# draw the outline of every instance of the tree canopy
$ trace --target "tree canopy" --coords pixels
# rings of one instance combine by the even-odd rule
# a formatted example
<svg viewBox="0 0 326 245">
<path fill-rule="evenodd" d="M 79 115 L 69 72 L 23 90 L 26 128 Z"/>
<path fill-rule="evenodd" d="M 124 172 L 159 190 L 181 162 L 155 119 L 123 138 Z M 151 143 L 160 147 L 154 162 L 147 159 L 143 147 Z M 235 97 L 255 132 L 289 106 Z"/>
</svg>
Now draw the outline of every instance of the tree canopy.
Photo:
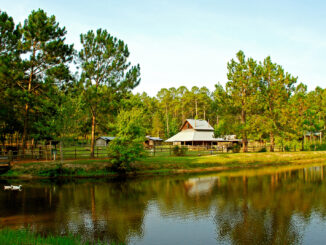
<svg viewBox="0 0 326 245">
<path fill-rule="evenodd" d="M 6 12 L 0 12 L 0 108 L 0 139 L 3 144 L 15 142 L 25 146 L 27 141 L 31 144 L 35 144 L 39 141 L 65 139 L 73 141 L 85 141 L 91 143 L 91 156 L 94 156 L 94 143 L 97 136 L 115 136 L 123 134 L 128 127 L 134 127 L 137 120 L 141 122 L 141 127 L 136 136 L 129 132 L 128 134 L 139 139 L 146 135 L 157 136 L 166 139 L 177 133 L 185 120 L 191 118 L 207 120 L 215 129 L 215 136 L 234 135 L 242 139 L 244 152 L 248 150 L 248 142 L 253 141 L 264 143 L 268 142 L 272 152 L 277 144 L 296 144 L 310 134 L 316 132 L 324 132 L 326 125 L 326 89 L 318 87 L 312 91 L 308 91 L 307 86 L 301 83 L 297 84 L 297 77 L 287 72 L 286 68 L 274 62 L 270 56 L 259 62 L 251 57 L 246 57 L 243 51 L 239 51 L 227 64 L 227 80 L 224 87 L 221 82 L 217 84 L 212 92 L 200 81 L 201 86 L 161 88 L 155 97 L 144 93 L 133 94 L 132 90 L 140 83 L 140 65 L 132 65 L 129 60 L 130 53 L 127 43 L 103 29 L 90 30 L 80 35 L 81 50 L 74 50 L 74 44 L 68 44 L 66 40 L 67 29 L 59 24 L 54 15 L 49 15 L 44 11 L 39 9 L 31 12 L 23 23 L 16 23 Z M 121 144 L 133 144 L 127 136 L 121 136 Z"/>
</svg>

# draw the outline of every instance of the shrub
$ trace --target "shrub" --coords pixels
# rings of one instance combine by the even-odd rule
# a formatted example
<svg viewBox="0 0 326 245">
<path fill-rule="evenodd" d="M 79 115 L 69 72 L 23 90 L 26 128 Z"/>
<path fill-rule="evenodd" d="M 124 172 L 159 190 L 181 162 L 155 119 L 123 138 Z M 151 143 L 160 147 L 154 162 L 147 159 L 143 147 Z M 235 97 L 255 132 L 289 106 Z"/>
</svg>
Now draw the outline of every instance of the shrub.
<svg viewBox="0 0 326 245">
<path fill-rule="evenodd" d="M 39 171 L 38 174 L 42 176 L 57 177 L 57 176 L 72 175 L 76 173 L 77 169 L 72 169 L 64 168 L 62 164 L 57 164 L 55 168 L 49 169 L 44 169 Z"/>
<path fill-rule="evenodd" d="M 116 128 L 117 130 L 116 138 L 108 144 L 108 154 L 112 157 L 111 161 L 112 165 L 112 170 L 120 173 L 124 173 L 133 170 L 130 164 L 138 160 L 146 155 L 145 154 L 143 143 L 145 138 L 144 118 L 142 109 L 134 109 L 130 111 L 121 110 L 117 118 Z"/>
<path fill-rule="evenodd" d="M 263 148 L 262 148 L 257 152 L 267 152 L 267 150 L 264 146 Z"/>
<path fill-rule="evenodd" d="M 178 156 L 182 156 L 186 155 L 186 153 L 188 149 L 189 148 L 182 146 L 180 147 L 177 145 L 173 147 L 172 152 L 173 150 L 173 155 Z"/>
<path fill-rule="evenodd" d="M 173 147 L 172 152 L 173 150 L 173 155 L 176 155 L 176 157 L 179 153 L 179 146 L 177 145 Z"/>
<path fill-rule="evenodd" d="M 232 147 L 232 152 L 235 153 L 239 153 L 240 151 L 240 145 L 237 144 Z"/>
<path fill-rule="evenodd" d="M 291 147 L 286 145 L 284 148 L 285 153 L 286 152 L 290 152 L 291 151 Z"/>
</svg>

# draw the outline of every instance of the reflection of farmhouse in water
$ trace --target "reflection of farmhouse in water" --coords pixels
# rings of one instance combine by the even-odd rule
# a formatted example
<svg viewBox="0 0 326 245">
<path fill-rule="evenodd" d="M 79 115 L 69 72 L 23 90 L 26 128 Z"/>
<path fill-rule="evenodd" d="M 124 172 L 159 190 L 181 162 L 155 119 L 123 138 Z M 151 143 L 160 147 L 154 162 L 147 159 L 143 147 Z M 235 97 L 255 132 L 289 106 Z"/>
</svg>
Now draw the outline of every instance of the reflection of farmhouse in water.
<svg viewBox="0 0 326 245">
<path fill-rule="evenodd" d="M 206 194 L 211 192 L 215 184 L 219 181 L 219 177 L 209 176 L 206 177 L 192 178 L 191 178 L 186 181 L 185 182 L 185 187 L 189 196 L 193 196 Z"/>
</svg>

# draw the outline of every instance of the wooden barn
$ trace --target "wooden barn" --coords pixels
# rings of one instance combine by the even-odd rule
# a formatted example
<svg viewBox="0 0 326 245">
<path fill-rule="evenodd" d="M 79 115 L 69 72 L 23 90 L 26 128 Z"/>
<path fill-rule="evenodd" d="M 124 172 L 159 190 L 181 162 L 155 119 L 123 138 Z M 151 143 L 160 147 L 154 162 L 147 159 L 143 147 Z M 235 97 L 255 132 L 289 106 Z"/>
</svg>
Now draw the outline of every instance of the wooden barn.
<svg viewBox="0 0 326 245">
<path fill-rule="evenodd" d="M 214 128 L 205 120 L 187 119 L 183 124 L 181 128 L 179 133 L 168 139 L 164 142 L 171 142 L 175 145 L 181 145 L 202 146 L 206 146 L 206 147 L 214 145 L 223 144 L 240 144 L 241 140 L 237 139 L 232 135 L 221 138 L 214 138 Z"/>
<path fill-rule="evenodd" d="M 144 146 L 149 148 L 153 148 L 154 146 L 161 145 L 161 144 L 163 141 L 164 140 L 158 137 L 156 137 L 146 136 L 146 139 L 144 143 Z"/>
<path fill-rule="evenodd" d="M 106 147 L 110 141 L 111 141 L 116 137 L 104 136 L 100 136 L 102 137 L 98 137 L 96 140 L 96 144 L 94 144 L 98 147 Z"/>
</svg>

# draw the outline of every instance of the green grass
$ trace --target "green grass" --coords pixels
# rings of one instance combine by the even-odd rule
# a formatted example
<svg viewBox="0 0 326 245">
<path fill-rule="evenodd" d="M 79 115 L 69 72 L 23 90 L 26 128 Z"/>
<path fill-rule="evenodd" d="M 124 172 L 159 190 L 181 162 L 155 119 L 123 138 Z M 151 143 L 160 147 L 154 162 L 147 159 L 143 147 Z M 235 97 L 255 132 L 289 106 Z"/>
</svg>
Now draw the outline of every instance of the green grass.
<svg viewBox="0 0 326 245">
<path fill-rule="evenodd" d="M 18 230 L 6 229 L 2 229 L 4 230 L 0 230 L 0 239 L 1 245 L 39 245 L 43 244 L 52 245 L 78 245 L 83 244 L 81 245 L 96 244 L 106 244 L 108 243 L 103 243 L 99 241 L 97 242 L 84 242 L 79 238 L 71 235 L 63 236 L 55 236 L 51 235 L 44 237 L 26 229 Z M 115 244 L 114 242 L 110 244 Z"/>
<path fill-rule="evenodd" d="M 137 174 L 165 174 L 185 172 L 213 171 L 217 171 L 238 168 L 248 168 L 291 164 L 296 165 L 300 164 L 321 163 L 326 163 L 326 151 L 319 151 L 317 152 L 282 152 L 272 153 L 268 152 L 260 153 L 222 153 L 215 155 L 200 156 L 196 155 L 190 155 L 177 157 L 175 156 L 163 156 L 147 157 L 131 165 Z M 1 175 L 3 178 L 32 177 L 99 177 L 112 176 L 116 174 L 111 169 L 111 165 L 109 160 L 101 159 L 85 159 L 81 160 L 67 160 L 62 163 L 58 161 L 49 161 L 26 163 L 20 163 L 14 164 L 12 168 L 7 172 Z"/>
</svg>

